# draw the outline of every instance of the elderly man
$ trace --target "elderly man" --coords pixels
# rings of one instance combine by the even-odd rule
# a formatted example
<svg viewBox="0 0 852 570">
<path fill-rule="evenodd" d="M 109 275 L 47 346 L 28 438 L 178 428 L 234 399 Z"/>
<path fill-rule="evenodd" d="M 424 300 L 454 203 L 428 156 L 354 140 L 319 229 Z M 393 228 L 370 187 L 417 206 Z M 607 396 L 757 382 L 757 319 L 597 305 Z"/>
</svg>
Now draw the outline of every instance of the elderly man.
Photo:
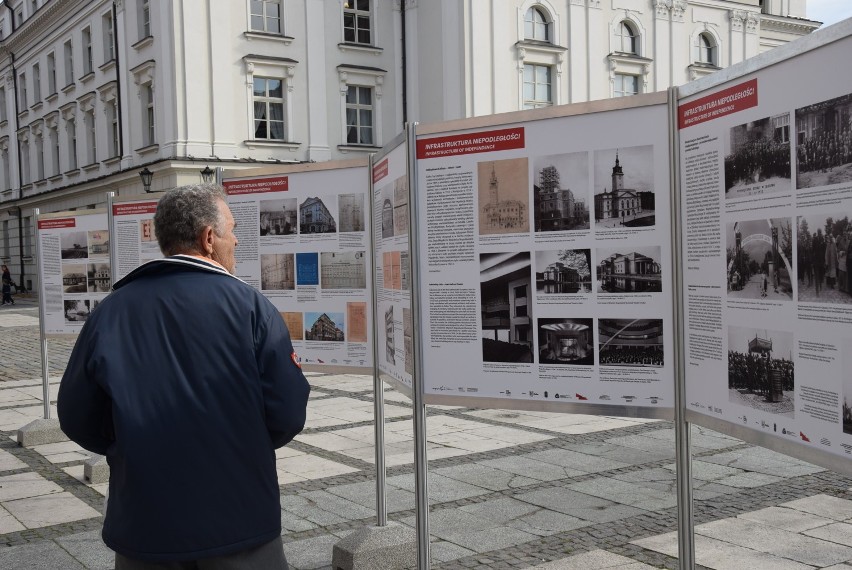
<svg viewBox="0 0 852 570">
<path fill-rule="evenodd" d="M 279 493 L 274 450 L 288 443 L 304 426 L 309 389 L 282 318 L 274 306 L 255 289 L 233 276 L 235 265 L 235 223 L 220 186 L 202 185 L 177 188 L 161 197 L 154 220 L 156 236 L 165 258 L 142 265 L 116 284 L 113 291 L 89 317 L 78 338 L 59 389 L 58 410 L 61 427 L 70 438 L 88 450 L 106 456 L 111 469 L 109 501 L 102 534 L 104 542 L 116 552 L 116 569 L 287 569 L 281 541 Z"/>
</svg>

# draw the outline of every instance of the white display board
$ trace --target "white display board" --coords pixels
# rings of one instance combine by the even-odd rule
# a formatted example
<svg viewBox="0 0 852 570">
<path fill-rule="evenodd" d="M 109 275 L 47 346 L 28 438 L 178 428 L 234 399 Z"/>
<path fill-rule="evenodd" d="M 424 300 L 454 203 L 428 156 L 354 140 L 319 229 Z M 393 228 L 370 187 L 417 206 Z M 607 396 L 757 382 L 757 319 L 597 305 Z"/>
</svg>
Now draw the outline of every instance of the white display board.
<svg viewBox="0 0 852 570">
<path fill-rule="evenodd" d="M 847 66 L 852 47 L 852 20 L 760 57 L 750 65 L 728 70 L 717 79 L 682 88 L 678 109 L 683 235 L 683 278 L 687 419 L 848 473 L 852 472 L 852 317 L 852 291 L 848 273 L 852 241 L 852 75 L 836 71 Z"/>
<path fill-rule="evenodd" d="M 111 232 L 114 237 L 113 260 L 114 282 L 119 280 L 144 263 L 163 257 L 156 238 L 153 220 L 161 193 L 143 196 L 117 197 L 112 198 Z"/>
<path fill-rule="evenodd" d="M 77 335 L 91 312 L 109 293 L 111 286 L 110 263 L 110 250 L 111 244 L 106 209 L 92 210 L 63 212 L 40 215 L 37 223 L 38 229 L 37 236 L 40 254 L 38 262 L 39 272 L 40 302 L 43 306 L 43 329 L 45 336 Z"/>
<path fill-rule="evenodd" d="M 426 402 L 669 418 L 674 407 L 673 270 L 671 240 L 671 188 L 668 107 L 665 92 L 633 98 L 460 121 L 449 125 L 418 125 L 416 183 L 422 317 L 423 387 Z"/>
<path fill-rule="evenodd" d="M 388 145 L 384 151 L 373 159 L 372 172 L 372 199 L 374 243 L 374 271 L 376 287 L 376 312 L 378 351 L 377 363 L 380 377 L 412 398 L 414 367 L 414 322 L 412 310 L 411 263 L 409 239 L 409 207 L 408 146 L 403 135 L 400 140 Z"/>
<path fill-rule="evenodd" d="M 294 347 L 303 365 L 329 370 L 372 368 L 371 264 L 368 166 L 365 160 L 319 163 L 228 172 L 222 177 L 230 208 L 236 221 L 236 275 L 263 293 L 279 310 L 288 327 Z"/>
</svg>

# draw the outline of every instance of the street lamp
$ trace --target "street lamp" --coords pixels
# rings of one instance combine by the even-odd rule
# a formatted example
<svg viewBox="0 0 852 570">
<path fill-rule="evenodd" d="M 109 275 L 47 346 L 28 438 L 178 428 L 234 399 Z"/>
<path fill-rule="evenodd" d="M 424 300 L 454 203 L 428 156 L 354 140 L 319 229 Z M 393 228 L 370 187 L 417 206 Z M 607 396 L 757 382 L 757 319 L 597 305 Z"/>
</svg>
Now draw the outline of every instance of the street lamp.
<svg viewBox="0 0 852 570">
<path fill-rule="evenodd" d="M 201 176 L 204 183 L 209 184 L 214 182 L 215 174 L 215 170 L 211 169 L 208 164 L 204 169 L 200 171 Z"/>
<path fill-rule="evenodd" d="M 153 174 L 146 166 L 139 174 L 142 181 L 145 193 L 150 193 Z"/>
</svg>

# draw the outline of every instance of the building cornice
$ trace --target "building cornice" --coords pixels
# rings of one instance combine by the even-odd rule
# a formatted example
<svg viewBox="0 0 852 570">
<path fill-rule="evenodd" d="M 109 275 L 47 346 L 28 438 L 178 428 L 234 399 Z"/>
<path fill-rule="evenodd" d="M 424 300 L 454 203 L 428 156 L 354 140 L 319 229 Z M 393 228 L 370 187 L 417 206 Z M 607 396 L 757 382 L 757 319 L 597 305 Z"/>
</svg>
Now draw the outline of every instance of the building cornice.
<svg viewBox="0 0 852 570">
<path fill-rule="evenodd" d="M 772 31 L 797 34 L 798 35 L 805 35 L 811 33 L 816 30 L 822 25 L 821 22 L 801 18 L 785 17 L 762 14 L 760 26 L 762 31 Z"/>
<path fill-rule="evenodd" d="M 52 29 L 56 23 L 66 21 L 69 15 L 81 12 L 86 2 L 83 0 L 49 0 L 32 16 L 28 18 L 0 44 L 0 52 L 18 53 L 29 43 L 43 38 L 45 29 Z"/>
</svg>

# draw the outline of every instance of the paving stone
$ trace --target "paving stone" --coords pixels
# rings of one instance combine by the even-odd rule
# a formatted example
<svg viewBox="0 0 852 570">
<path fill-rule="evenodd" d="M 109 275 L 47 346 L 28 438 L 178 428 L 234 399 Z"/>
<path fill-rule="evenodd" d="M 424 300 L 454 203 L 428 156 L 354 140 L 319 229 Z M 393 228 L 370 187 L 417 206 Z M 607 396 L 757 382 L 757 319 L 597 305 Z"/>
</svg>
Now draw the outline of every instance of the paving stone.
<svg viewBox="0 0 852 570">
<path fill-rule="evenodd" d="M 817 495 L 780 504 L 780 506 L 794 509 L 839 521 L 844 521 L 852 519 L 852 501 L 823 494 Z"/>
<path fill-rule="evenodd" d="M 289 565 L 299 570 L 312 570 L 326 567 L 330 565 L 333 546 L 340 539 L 336 536 L 330 534 L 284 543 L 284 551 Z"/>
<path fill-rule="evenodd" d="M 429 549 L 431 557 L 433 563 L 447 562 L 475 554 L 473 550 L 468 549 L 450 542 L 440 540 L 430 544 Z"/>
<path fill-rule="evenodd" d="M 834 523 L 807 530 L 805 530 L 802 534 L 850 547 L 852 547 L 852 524 L 844 523 Z"/>
<path fill-rule="evenodd" d="M 64 490 L 58 485 L 33 472 L 27 472 L 25 473 L 13 474 L 0 477 L 0 502 L 9 501 L 29 497 L 54 493 L 60 493 Z"/>
<path fill-rule="evenodd" d="M 593 456 L 580 453 L 565 449 L 551 449 L 549 450 L 530 453 L 526 455 L 527 458 L 557 465 L 586 473 L 593 473 L 623 468 L 629 465 L 616 460 Z"/>
<path fill-rule="evenodd" d="M 742 469 L 746 471 L 752 471 L 776 477 L 792 477 L 820 472 L 822 468 L 799 461 L 768 450 L 756 447 L 720 453 L 701 457 L 702 461 Z"/>
<path fill-rule="evenodd" d="M 375 508 L 371 509 L 322 490 L 302 493 L 301 496 L 311 502 L 318 508 L 334 513 L 348 520 L 358 520 L 376 516 Z"/>
<path fill-rule="evenodd" d="M 582 493 L 606 499 L 616 503 L 633 506 L 645 510 L 658 510 L 676 506 L 677 502 L 676 495 L 670 492 L 660 491 L 635 483 L 626 482 L 607 477 L 598 477 L 589 480 L 569 485 L 566 488 Z"/>
<path fill-rule="evenodd" d="M 0 471 L 8 471 L 28 468 L 28 465 L 10 453 L 0 449 Z"/>
<path fill-rule="evenodd" d="M 437 503 L 449 502 L 477 496 L 487 493 L 486 489 L 465 483 L 436 474 L 428 474 L 428 492 L 430 501 Z M 415 492 L 415 479 L 413 474 L 406 475 L 387 477 L 387 485 L 406 490 L 411 492 Z"/>
<path fill-rule="evenodd" d="M 636 562 L 629 558 L 603 550 L 594 550 L 589 552 L 567 557 L 567 558 L 535 566 L 533 570 L 599 570 L 615 568 L 623 570 Z M 648 565 L 647 568 L 653 568 Z"/>
<path fill-rule="evenodd" d="M 515 495 L 516 499 L 578 518 L 583 520 L 597 522 L 608 522 L 633 516 L 647 512 L 637 508 L 625 505 L 620 505 L 608 500 L 561 488 L 549 488 Z"/>
<path fill-rule="evenodd" d="M 833 520 L 790 508 L 778 507 L 770 507 L 756 511 L 739 514 L 739 518 L 762 524 L 779 528 L 792 532 L 801 532 L 825 526 L 833 522 Z"/>
<path fill-rule="evenodd" d="M 1 535 L 24 530 L 26 528 L 7 511 L 2 507 L 0 507 L 0 535 Z"/>
<path fill-rule="evenodd" d="M 697 459 L 693 459 L 691 466 L 692 479 L 706 481 L 713 481 L 723 479 L 727 477 L 744 473 L 744 470 L 708 462 Z M 664 468 L 676 473 L 676 464 L 668 464 Z"/>
<path fill-rule="evenodd" d="M 479 461 L 479 465 L 500 470 L 509 473 L 542 481 L 555 481 L 584 474 L 583 471 L 558 465 L 553 463 L 534 459 L 528 455 L 524 455 Z"/>
<path fill-rule="evenodd" d="M 539 483 L 542 479 L 533 479 L 477 463 L 472 463 L 430 470 L 430 475 L 432 473 L 494 491 L 498 491 L 508 488 L 515 488 L 527 486 Z"/>
<path fill-rule="evenodd" d="M 669 453 L 657 453 L 650 451 L 631 448 L 604 442 L 589 442 L 591 443 L 569 444 L 563 447 L 579 453 L 605 458 L 612 459 L 628 465 L 640 465 L 660 461 L 671 457 Z"/>
<path fill-rule="evenodd" d="M 376 501 L 376 484 L 374 480 L 365 482 L 334 486 L 327 488 L 328 492 L 366 507 L 375 509 Z M 388 513 L 411 510 L 415 508 L 415 494 L 410 491 L 386 485 L 385 492 L 385 500 Z"/>
<path fill-rule="evenodd" d="M 618 445 L 629 448 L 642 450 L 672 458 L 675 456 L 675 448 L 673 443 L 643 434 L 639 435 L 620 436 L 609 438 L 605 441 L 608 443 Z"/>
<path fill-rule="evenodd" d="M 39 541 L 16 546 L 0 548 L 0 568 L 12 570 L 69 570 L 86 568 L 62 548 L 52 541 Z"/>
<path fill-rule="evenodd" d="M 100 517 L 101 513 L 92 508 L 69 492 L 62 492 L 3 502 L 2 506 L 27 528 L 36 528 L 86 519 Z"/>
<path fill-rule="evenodd" d="M 114 563 L 115 553 L 106 546 L 102 540 L 100 531 L 90 531 L 64 536 L 55 540 L 60 545 L 80 562 L 85 567 L 91 569 L 106 569 L 110 570 L 114 568 Z"/>
<path fill-rule="evenodd" d="M 536 506 L 526 502 L 507 497 L 501 497 L 496 499 L 484 501 L 468 505 L 458 506 L 458 510 L 487 520 L 497 524 L 504 524 L 541 510 Z"/>
<path fill-rule="evenodd" d="M 573 530 L 591 525 L 592 523 L 575 517 L 543 509 L 541 509 L 533 513 L 505 523 L 509 527 L 540 536 L 549 536 L 555 534 Z"/>
</svg>

